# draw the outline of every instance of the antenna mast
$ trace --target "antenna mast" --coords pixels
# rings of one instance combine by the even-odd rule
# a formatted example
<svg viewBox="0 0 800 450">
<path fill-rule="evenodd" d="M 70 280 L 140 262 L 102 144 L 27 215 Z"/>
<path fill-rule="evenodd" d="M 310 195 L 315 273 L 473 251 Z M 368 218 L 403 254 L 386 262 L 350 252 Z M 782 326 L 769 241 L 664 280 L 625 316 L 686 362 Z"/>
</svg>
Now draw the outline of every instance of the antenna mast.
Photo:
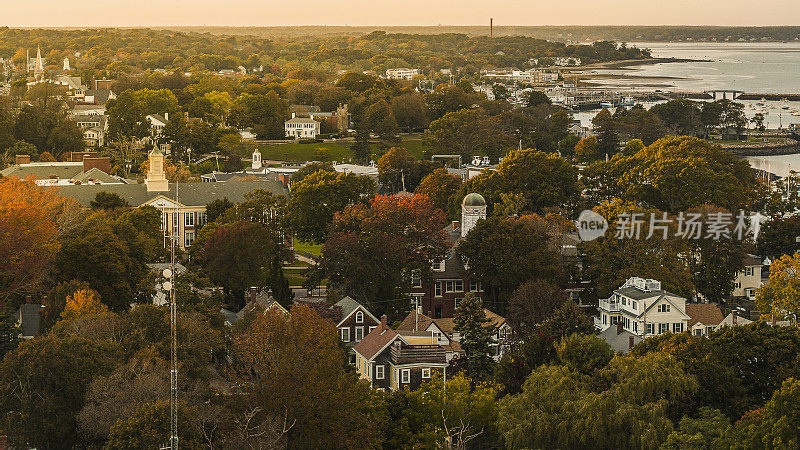
<svg viewBox="0 0 800 450">
<path fill-rule="evenodd" d="M 179 236 L 179 232 L 181 223 L 180 219 L 178 197 L 178 181 L 176 178 L 175 205 L 175 212 L 177 220 L 177 226 L 171 240 L 171 272 L 173 277 L 173 281 L 170 286 L 170 318 L 171 340 L 171 359 L 170 382 L 170 450 L 178 450 L 177 400 L 178 396 L 177 373 L 177 340 L 176 325 L 177 321 L 175 283 L 175 276 L 176 242 Z"/>
</svg>

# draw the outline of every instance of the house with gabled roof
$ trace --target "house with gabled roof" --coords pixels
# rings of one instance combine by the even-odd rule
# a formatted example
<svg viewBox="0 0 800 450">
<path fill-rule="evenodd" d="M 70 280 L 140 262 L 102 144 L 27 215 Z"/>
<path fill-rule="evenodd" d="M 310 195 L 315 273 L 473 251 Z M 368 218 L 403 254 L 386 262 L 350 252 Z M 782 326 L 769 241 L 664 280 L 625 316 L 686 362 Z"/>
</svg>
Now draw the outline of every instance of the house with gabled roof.
<svg viewBox="0 0 800 450">
<path fill-rule="evenodd" d="M 448 363 L 445 350 L 430 333 L 423 331 L 396 331 L 388 327 L 385 314 L 377 327 L 353 347 L 356 358 L 356 370 L 360 378 L 369 384 L 373 389 L 396 391 L 404 388 L 415 389 L 435 375 L 446 377 L 446 370 Z"/>
<path fill-rule="evenodd" d="M 725 319 L 719 307 L 714 303 L 701 303 L 691 304 L 686 304 L 686 312 L 690 318 L 688 322 L 688 331 L 694 336 L 707 336 L 712 332 L 718 329 L 723 323 Z"/>
<path fill-rule="evenodd" d="M 353 365 L 356 361 L 356 357 L 351 348 L 362 340 L 371 332 L 380 325 L 380 320 L 373 315 L 368 309 L 355 300 L 348 296 L 333 305 L 341 310 L 340 318 L 336 324 L 340 338 L 345 345 L 350 348 L 349 355 L 349 360 Z"/>
<path fill-rule="evenodd" d="M 598 307 L 599 316 L 595 318 L 595 327 L 602 332 L 622 321 L 622 330 L 643 338 L 668 332 L 679 333 L 686 331 L 688 322 L 690 318 L 686 311 L 686 299 L 678 295 L 662 289 L 660 281 L 636 277 L 631 277 L 607 299 L 600 299 Z"/>
</svg>

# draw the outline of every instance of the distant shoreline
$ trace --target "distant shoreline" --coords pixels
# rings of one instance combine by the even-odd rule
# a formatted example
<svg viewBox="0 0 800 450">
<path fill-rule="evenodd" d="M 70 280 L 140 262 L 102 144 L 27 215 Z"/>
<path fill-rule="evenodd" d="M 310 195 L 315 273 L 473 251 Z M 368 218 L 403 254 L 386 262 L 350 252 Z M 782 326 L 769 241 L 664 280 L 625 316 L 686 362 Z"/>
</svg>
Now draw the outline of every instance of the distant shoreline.
<svg viewBox="0 0 800 450">
<path fill-rule="evenodd" d="M 678 63 L 701 62 L 711 62 L 710 60 L 681 58 L 665 57 L 660 58 L 655 58 L 637 59 L 613 61 L 594 63 L 583 66 L 578 66 L 573 69 L 577 71 L 589 69 L 624 69 L 637 66 L 646 65 L 668 63 Z"/>
</svg>

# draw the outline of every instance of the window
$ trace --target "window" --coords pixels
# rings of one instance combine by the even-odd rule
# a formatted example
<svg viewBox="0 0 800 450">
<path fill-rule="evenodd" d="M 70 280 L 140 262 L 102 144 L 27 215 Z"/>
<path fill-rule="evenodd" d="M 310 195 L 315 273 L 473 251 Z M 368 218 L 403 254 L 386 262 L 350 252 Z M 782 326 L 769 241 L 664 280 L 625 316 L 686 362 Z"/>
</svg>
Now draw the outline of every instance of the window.
<svg viewBox="0 0 800 450">
<path fill-rule="evenodd" d="M 419 273 L 414 272 L 411 276 L 412 287 L 417 288 L 423 287 L 422 286 L 422 282 L 421 277 Z"/>
<path fill-rule="evenodd" d="M 437 260 L 433 262 L 432 266 L 432 270 L 436 272 L 443 272 L 445 269 L 445 261 L 443 260 Z"/>
<path fill-rule="evenodd" d="M 707 326 L 706 329 L 706 335 L 708 335 L 715 330 L 713 326 Z"/>
<path fill-rule="evenodd" d="M 375 379 L 384 379 L 385 377 L 385 366 L 383 365 L 376 365 L 375 372 Z"/>
<path fill-rule="evenodd" d="M 754 270 L 754 268 L 752 267 L 746 267 L 745 270 L 745 276 L 753 276 Z"/>
<path fill-rule="evenodd" d="M 193 232 L 185 232 L 185 245 L 186 247 L 191 246 L 193 242 L 195 239 L 195 233 Z"/>
<path fill-rule="evenodd" d="M 659 334 L 662 334 L 667 332 L 668 330 L 669 332 L 669 324 L 665 323 L 659 323 Z"/>
<path fill-rule="evenodd" d="M 620 317 L 618 316 L 611 316 L 610 319 L 610 324 L 612 325 L 616 325 L 619 321 Z"/>
<path fill-rule="evenodd" d="M 355 339 L 353 339 L 357 342 L 363 339 L 364 335 L 364 327 L 362 326 L 358 326 L 360 327 L 355 327 Z"/>
<path fill-rule="evenodd" d="M 703 330 L 698 328 L 698 329 L 693 330 L 693 331 L 694 336 L 698 336 L 696 337 L 702 336 L 702 332 Z"/>
<path fill-rule="evenodd" d="M 435 284 L 435 291 L 434 293 L 435 297 L 441 297 L 442 295 L 442 282 L 438 281 Z"/>
<path fill-rule="evenodd" d="M 178 213 L 176 212 L 177 213 L 172 213 L 173 223 L 173 228 L 177 228 L 178 226 Z"/>
<path fill-rule="evenodd" d="M 195 218 L 194 213 L 186 213 L 184 214 L 185 218 L 185 226 L 190 227 L 190 226 L 194 226 L 195 222 Z"/>
<path fill-rule="evenodd" d="M 658 311 L 663 313 L 670 312 L 671 308 L 671 305 L 667 304 L 663 303 L 665 304 L 659 304 L 657 309 Z"/>
<path fill-rule="evenodd" d="M 445 283 L 445 292 L 449 293 L 458 292 L 463 292 L 463 280 L 447 280 Z"/>
<path fill-rule="evenodd" d="M 626 297 L 622 297 L 621 302 L 621 303 L 623 306 L 627 306 L 627 299 Z"/>
<path fill-rule="evenodd" d="M 340 331 L 341 336 L 341 340 L 344 342 L 350 342 L 350 329 L 348 328 L 341 328 Z"/>
<path fill-rule="evenodd" d="M 684 324 L 682 323 L 673 323 L 673 333 L 682 333 L 684 328 L 683 327 Z"/>
<path fill-rule="evenodd" d="M 425 379 L 430 379 L 430 368 L 423 368 L 422 371 L 422 378 Z"/>
<path fill-rule="evenodd" d="M 653 333 L 654 335 L 654 324 L 652 323 L 647 323 L 646 326 L 646 334 L 652 335 Z"/>
<path fill-rule="evenodd" d="M 204 226 L 207 222 L 207 213 L 205 212 L 198 212 L 197 215 L 198 213 L 197 221 L 199 226 Z"/>
<path fill-rule="evenodd" d="M 357 313 L 356 311 L 355 319 L 356 323 L 363 323 L 364 319 L 364 315 L 362 311 L 358 311 Z"/>
<path fill-rule="evenodd" d="M 479 292 L 483 289 L 481 289 L 481 284 L 478 280 L 478 282 L 470 282 L 470 286 L 469 288 L 471 292 Z"/>
<path fill-rule="evenodd" d="M 631 304 L 632 309 L 637 310 L 638 310 L 638 303 L 636 301 L 632 301 Z"/>
<path fill-rule="evenodd" d="M 634 333 L 638 333 L 638 322 L 634 322 L 633 325 L 633 331 Z"/>
<path fill-rule="evenodd" d="M 454 308 L 456 308 L 456 309 L 460 307 L 460 305 L 464 299 L 462 298 L 455 298 L 454 301 Z"/>
<path fill-rule="evenodd" d="M 735 282 L 734 283 L 734 288 L 736 289 L 740 289 L 741 287 L 741 282 L 737 282 L 739 281 Z"/>
<path fill-rule="evenodd" d="M 607 323 L 608 316 L 606 314 L 602 314 L 602 324 L 604 325 L 608 324 Z"/>
<path fill-rule="evenodd" d="M 351 365 L 355 365 L 356 363 L 356 356 L 354 353 L 350 355 L 349 360 Z"/>
<path fill-rule="evenodd" d="M 412 296 L 411 299 L 411 303 L 412 309 L 416 310 L 417 309 L 421 307 L 422 300 L 422 296 Z"/>
<path fill-rule="evenodd" d="M 404 384 L 406 384 L 410 383 L 410 369 L 402 369 L 400 372 L 400 382 Z"/>
</svg>

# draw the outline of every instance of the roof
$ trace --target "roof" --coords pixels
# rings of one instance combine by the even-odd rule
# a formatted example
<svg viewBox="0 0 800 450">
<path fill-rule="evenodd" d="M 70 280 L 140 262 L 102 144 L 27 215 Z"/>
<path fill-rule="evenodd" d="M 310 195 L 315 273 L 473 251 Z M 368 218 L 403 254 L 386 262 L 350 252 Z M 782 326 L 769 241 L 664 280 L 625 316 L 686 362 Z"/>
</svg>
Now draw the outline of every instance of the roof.
<svg viewBox="0 0 800 450">
<path fill-rule="evenodd" d="M 35 179 L 46 179 L 54 177 L 61 179 L 70 179 L 83 172 L 83 162 L 54 162 L 52 163 L 34 163 L 14 165 L 0 171 L 0 175 L 4 177 L 15 177 L 21 179 L 32 177 Z"/>
<path fill-rule="evenodd" d="M 178 202 L 185 206 L 203 206 L 214 200 L 226 198 L 234 203 L 239 203 L 245 200 L 245 195 L 250 192 L 259 189 L 278 195 L 287 195 L 284 185 L 277 181 L 240 181 L 225 183 L 191 182 L 178 184 Z M 140 206 L 160 196 L 175 198 L 176 184 L 169 184 L 169 191 L 157 192 L 148 192 L 145 183 L 135 184 L 89 185 L 58 186 L 62 195 L 72 198 L 87 207 L 94 199 L 97 193 L 104 192 L 115 193 L 125 200 L 132 206 Z"/>
<path fill-rule="evenodd" d="M 92 181 L 108 184 L 119 183 L 125 183 L 120 179 L 115 177 L 97 168 L 91 168 L 90 170 L 80 173 L 71 179 L 82 183 L 86 183 Z"/>
<path fill-rule="evenodd" d="M 462 206 L 486 206 L 486 202 L 483 196 L 477 193 L 470 193 L 463 199 Z"/>
<path fill-rule="evenodd" d="M 668 295 L 674 297 L 681 297 L 663 290 L 643 291 L 633 286 L 629 286 L 614 290 L 614 293 L 619 294 L 634 300 L 643 300 L 652 298 L 656 297 L 660 297 L 664 295 Z"/>
<path fill-rule="evenodd" d="M 334 305 L 341 308 L 341 316 L 340 323 L 350 316 L 351 314 L 359 308 L 366 314 L 376 322 L 380 322 L 381 321 L 377 318 L 362 305 L 360 303 L 348 296 L 346 296 Z"/>
<path fill-rule="evenodd" d="M 295 117 L 284 122 L 287 123 L 310 123 L 319 124 L 319 122 L 309 118 Z"/>
<path fill-rule="evenodd" d="M 382 326 L 378 326 L 371 332 L 354 346 L 353 350 L 368 360 L 371 360 L 380 353 L 397 338 L 401 336 L 389 327 L 383 328 Z"/>
<path fill-rule="evenodd" d="M 104 89 L 100 90 L 90 89 L 85 91 L 85 96 L 93 96 L 95 103 L 103 104 L 107 103 L 107 102 L 112 94 L 111 90 Z"/>
<path fill-rule="evenodd" d="M 730 312 L 720 324 L 720 326 L 746 325 L 754 322 L 753 321 L 735 314 L 734 312 Z M 735 324 L 734 321 L 734 315 L 735 317 Z"/>
<path fill-rule="evenodd" d="M 17 313 L 17 316 L 23 336 L 26 337 L 35 336 L 39 334 L 40 324 L 40 311 L 43 307 L 39 304 L 30 304 L 26 303 L 21 305 Z"/>
<path fill-rule="evenodd" d="M 151 120 L 155 120 L 164 124 L 166 124 L 168 121 L 165 117 L 159 114 L 151 114 L 146 117 Z"/>
<path fill-rule="evenodd" d="M 764 265 L 762 261 L 758 256 L 750 254 L 749 254 L 745 257 L 744 262 L 744 266 L 747 267 L 751 267 L 756 266 L 760 267 Z"/>
<path fill-rule="evenodd" d="M 700 323 L 704 325 L 710 325 L 715 326 L 721 324 L 725 319 L 721 311 L 717 305 L 713 303 L 702 303 L 694 304 L 686 303 L 686 312 L 689 317 L 688 326 L 691 327 L 695 324 Z"/>
<path fill-rule="evenodd" d="M 444 332 L 450 335 L 455 332 L 454 318 L 443 318 L 433 319 L 424 314 L 411 311 L 404 319 L 397 328 L 398 331 L 404 331 L 402 334 L 405 335 L 405 331 L 415 331 L 415 320 L 417 321 L 416 330 L 421 331 L 425 329 L 432 323 Z M 489 310 L 484 308 L 484 312 L 489 321 L 485 326 L 493 326 L 500 327 L 505 323 L 505 319 L 497 314 Z"/>
<path fill-rule="evenodd" d="M 599 334 L 600 338 L 606 341 L 615 352 L 622 353 L 627 353 L 631 348 L 631 339 L 632 337 L 634 346 L 639 343 L 642 339 L 641 337 L 627 331 L 623 330 L 618 334 L 617 326 L 610 326 Z"/>
</svg>

